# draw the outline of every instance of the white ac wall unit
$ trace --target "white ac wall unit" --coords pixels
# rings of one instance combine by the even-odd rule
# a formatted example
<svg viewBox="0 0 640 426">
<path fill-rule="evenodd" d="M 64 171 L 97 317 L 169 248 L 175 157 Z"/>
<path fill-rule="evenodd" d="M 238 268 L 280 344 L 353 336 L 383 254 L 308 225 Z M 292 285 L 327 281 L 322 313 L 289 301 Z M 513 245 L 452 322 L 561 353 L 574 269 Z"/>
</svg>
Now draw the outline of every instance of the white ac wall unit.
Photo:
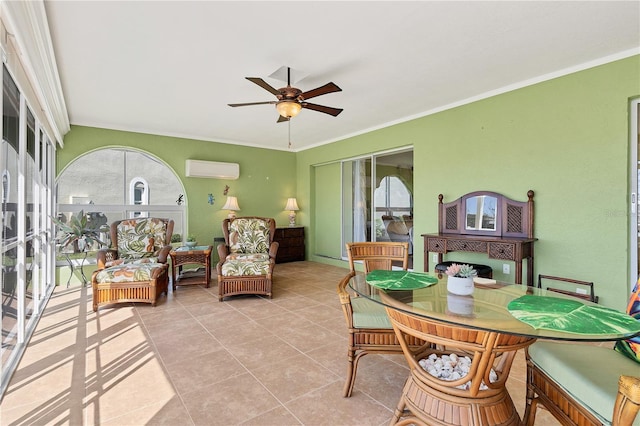
<svg viewBox="0 0 640 426">
<path fill-rule="evenodd" d="M 208 161 L 194 160 L 188 159 L 190 160 L 186 160 L 185 169 L 185 173 L 187 177 L 207 178 L 226 179 L 237 179 L 239 176 L 239 164 L 235 163 L 228 163 Z"/>
</svg>

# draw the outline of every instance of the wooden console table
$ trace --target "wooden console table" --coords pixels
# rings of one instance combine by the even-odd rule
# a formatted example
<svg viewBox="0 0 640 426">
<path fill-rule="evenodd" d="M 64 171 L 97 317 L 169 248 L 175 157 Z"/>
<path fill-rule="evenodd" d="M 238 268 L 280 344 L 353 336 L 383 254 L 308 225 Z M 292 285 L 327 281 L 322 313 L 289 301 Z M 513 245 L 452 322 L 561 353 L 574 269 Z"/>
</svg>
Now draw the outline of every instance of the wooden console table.
<svg viewBox="0 0 640 426">
<path fill-rule="evenodd" d="M 515 283 L 522 284 L 522 260 L 527 259 L 527 286 L 533 286 L 534 246 L 535 238 L 508 238 L 468 235 L 440 234 L 422 234 L 424 241 L 424 271 L 429 273 L 429 252 L 438 253 L 438 263 L 442 262 L 444 253 L 456 251 L 482 253 L 486 253 L 490 259 L 506 260 L 515 262 Z"/>
<path fill-rule="evenodd" d="M 443 262 L 443 254 L 456 251 L 482 253 L 486 253 L 489 258 L 506 260 L 515 262 L 515 283 L 522 284 L 522 261 L 527 259 L 527 286 L 533 286 L 534 262 L 534 242 L 538 240 L 533 235 L 534 213 L 534 192 L 530 189 L 527 193 L 527 201 L 516 201 L 498 193 L 487 191 L 479 191 L 468 193 L 457 199 L 447 203 L 443 202 L 443 194 L 438 195 L 438 234 L 422 234 L 424 241 L 424 271 L 429 273 L 429 252 L 438 253 L 438 263 Z"/>
</svg>

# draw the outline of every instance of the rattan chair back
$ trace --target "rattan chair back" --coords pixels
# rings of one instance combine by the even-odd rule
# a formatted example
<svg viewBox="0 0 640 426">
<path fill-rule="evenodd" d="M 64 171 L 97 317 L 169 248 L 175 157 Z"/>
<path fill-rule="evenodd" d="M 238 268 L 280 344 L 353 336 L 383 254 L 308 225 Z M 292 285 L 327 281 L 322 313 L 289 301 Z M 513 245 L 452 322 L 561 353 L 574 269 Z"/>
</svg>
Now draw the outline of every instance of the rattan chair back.
<svg viewBox="0 0 640 426">
<path fill-rule="evenodd" d="M 350 271 L 355 273 L 355 262 L 361 261 L 364 267 L 364 272 L 367 273 L 373 270 L 391 270 L 394 263 L 401 267 L 405 271 L 408 267 L 409 242 L 352 242 L 346 244 L 348 257 L 349 261 Z"/>
<path fill-rule="evenodd" d="M 348 340 L 348 368 L 347 377 L 342 396 L 350 397 L 354 386 L 358 363 L 361 357 L 369 353 L 402 354 L 402 348 L 389 322 L 389 328 L 358 328 L 354 325 L 353 314 L 352 295 L 347 290 L 347 286 L 351 278 L 356 275 L 355 265 L 358 261 L 363 263 L 365 273 L 377 269 L 390 270 L 396 264 L 406 271 L 408 264 L 409 243 L 405 242 L 359 242 L 346 244 L 350 268 L 350 272 L 339 283 L 337 289 L 349 333 Z M 417 338 L 408 343 L 414 346 L 420 346 L 425 343 Z M 380 304 L 381 315 L 386 316 Z"/>
</svg>

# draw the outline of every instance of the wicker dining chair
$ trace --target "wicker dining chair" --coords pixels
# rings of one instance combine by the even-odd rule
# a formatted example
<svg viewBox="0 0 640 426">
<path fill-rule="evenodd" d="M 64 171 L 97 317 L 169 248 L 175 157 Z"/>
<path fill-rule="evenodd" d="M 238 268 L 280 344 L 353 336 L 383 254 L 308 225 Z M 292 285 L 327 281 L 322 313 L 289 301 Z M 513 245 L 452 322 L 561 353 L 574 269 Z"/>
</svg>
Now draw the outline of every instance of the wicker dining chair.
<svg viewBox="0 0 640 426">
<path fill-rule="evenodd" d="M 347 377 L 343 392 L 343 397 L 350 397 L 353 390 L 359 360 L 365 355 L 370 353 L 393 354 L 402 354 L 402 349 L 395 334 L 390 321 L 383 306 L 362 297 L 353 297 L 346 288 L 351 278 L 356 275 L 355 263 L 361 261 L 363 265 L 365 273 L 375 270 L 391 270 L 394 263 L 404 270 L 408 269 L 408 260 L 409 242 L 355 242 L 346 244 L 350 269 L 349 274 L 342 279 L 338 285 L 337 290 L 347 325 L 348 333 L 348 366 Z M 421 347 L 425 342 L 415 338 L 410 344 Z"/>
<path fill-rule="evenodd" d="M 636 362 L 609 348 L 589 345 L 579 346 L 556 342 L 538 341 L 526 350 L 527 374 L 527 394 L 523 425 L 534 426 L 538 404 L 544 406 L 556 419 L 560 424 L 568 426 L 600 426 L 610 424 L 614 426 L 627 426 L 640 424 L 640 421 L 634 422 L 640 406 L 640 378 L 638 374 L 640 368 Z M 594 359 L 598 366 L 594 368 Z"/>
</svg>

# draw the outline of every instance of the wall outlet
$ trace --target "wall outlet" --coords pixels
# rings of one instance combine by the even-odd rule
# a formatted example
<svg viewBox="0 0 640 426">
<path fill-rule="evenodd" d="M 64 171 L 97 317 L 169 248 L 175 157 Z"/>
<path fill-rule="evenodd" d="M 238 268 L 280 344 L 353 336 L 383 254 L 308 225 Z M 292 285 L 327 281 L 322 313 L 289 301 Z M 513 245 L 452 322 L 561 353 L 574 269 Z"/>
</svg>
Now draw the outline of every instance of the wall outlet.
<svg viewBox="0 0 640 426">
<path fill-rule="evenodd" d="M 510 274 L 510 265 L 508 264 L 503 264 L 502 266 L 502 270 L 503 274 Z"/>
<path fill-rule="evenodd" d="M 433 254 L 433 257 L 432 258 L 433 262 L 437 264 L 438 262 L 438 256 L 437 254 Z"/>
</svg>

